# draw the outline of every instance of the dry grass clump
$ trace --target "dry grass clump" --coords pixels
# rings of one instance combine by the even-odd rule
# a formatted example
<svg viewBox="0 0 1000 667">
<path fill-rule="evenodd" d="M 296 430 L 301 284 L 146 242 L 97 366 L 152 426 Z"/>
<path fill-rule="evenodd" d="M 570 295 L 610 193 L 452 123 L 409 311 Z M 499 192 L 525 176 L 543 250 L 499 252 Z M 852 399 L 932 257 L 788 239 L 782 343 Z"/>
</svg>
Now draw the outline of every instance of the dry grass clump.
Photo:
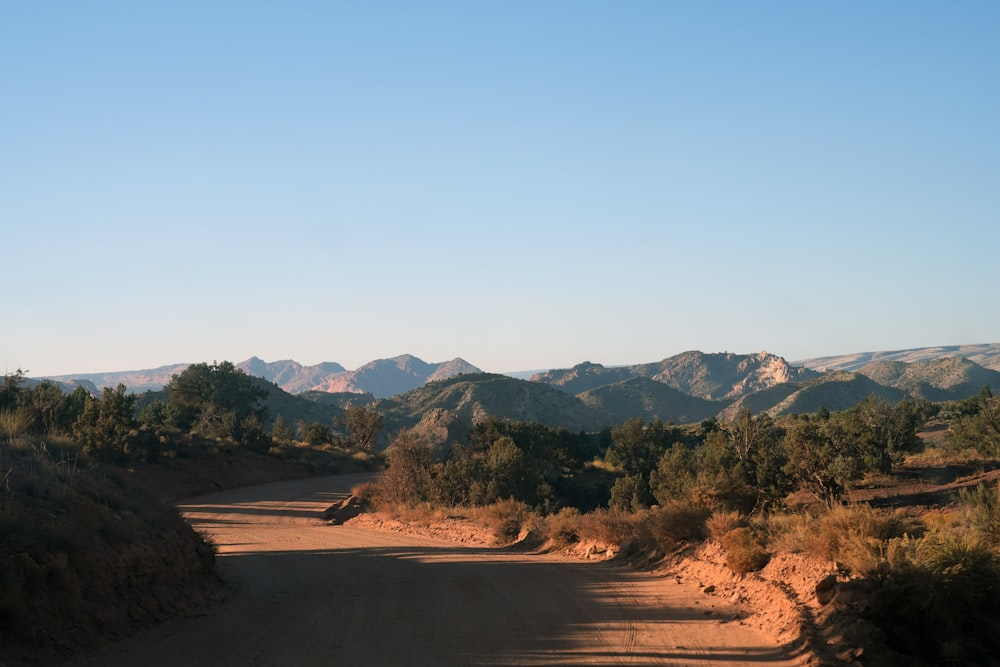
<svg viewBox="0 0 1000 667">
<path fill-rule="evenodd" d="M 740 527 L 748 526 L 746 518 L 743 514 L 737 511 L 723 510 L 717 510 L 711 514 L 705 522 L 705 526 L 709 537 L 716 541 L 721 542 L 724 536 L 733 530 Z"/>
<path fill-rule="evenodd" d="M 643 515 L 617 510 L 598 509 L 581 517 L 579 536 L 581 541 L 612 545 L 618 545 L 643 533 Z"/>
<path fill-rule="evenodd" d="M 726 562 L 729 568 L 737 574 L 742 575 L 762 569 L 770 561 L 770 556 L 760 539 L 756 536 L 751 528 L 743 526 L 735 528 L 726 533 L 720 541 L 726 552 Z"/>
<path fill-rule="evenodd" d="M 428 526 L 440 519 L 445 518 L 448 514 L 444 509 L 432 503 L 424 502 L 420 503 L 387 505 L 379 510 L 392 518 L 407 523 L 422 526 Z"/>
<path fill-rule="evenodd" d="M 705 507 L 683 501 L 673 501 L 658 509 L 651 511 L 646 521 L 648 532 L 657 544 L 664 549 L 670 549 L 681 543 L 696 540 L 703 540 L 706 536 L 706 521 L 711 513 Z"/>
<path fill-rule="evenodd" d="M 498 500 L 492 504 L 478 508 L 476 512 L 476 517 L 490 529 L 498 543 L 510 543 L 515 541 L 519 538 L 522 528 L 535 516 L 526 503 L 509 498 L 505 500 Z"/>
<path fill-rule="evenodd" d="M 1000 544 L 1000 483 L 991 489 L 982 483 L 973 488 L 960 489 L 960 499 L 967 509 L 972 523 L 975 527 L 991 544 L 996 545 Z"/>
<path fill-rule="evenodd" d="M 577 543 L 580 539 L 581 512 L 577 509 L 572 507 L 565 507 L 558 512 L 545 517 L 543 527 L 544 537 L 557 546 L 565 546 Z"/>
<path fill-rule="evenodd" d="M 885 558 L 885 553 L 889 540 L 906 536 L 919 536 L 925 532 L 924 526 L 917 520 L 905 516 L 901 511 L 885 512 L 863 505 L 834 507 L 816 517 L 805 515 L 772 516 L 767 523 L 772 534 L 771 543 L 775 549 L 796 552 L 808 552 L 818 557 L 836 562 L 850 571 L 863 576 L 873 572 Z"/>
<path fill-rule="evenodd" d="M 365 482 L 354 486 L 351 490 L 351 494 L 362 506 L 370 508 L 376 508 L 378 497 L 377 490 L 378 488 L 376 482 Z"/>
</svg>

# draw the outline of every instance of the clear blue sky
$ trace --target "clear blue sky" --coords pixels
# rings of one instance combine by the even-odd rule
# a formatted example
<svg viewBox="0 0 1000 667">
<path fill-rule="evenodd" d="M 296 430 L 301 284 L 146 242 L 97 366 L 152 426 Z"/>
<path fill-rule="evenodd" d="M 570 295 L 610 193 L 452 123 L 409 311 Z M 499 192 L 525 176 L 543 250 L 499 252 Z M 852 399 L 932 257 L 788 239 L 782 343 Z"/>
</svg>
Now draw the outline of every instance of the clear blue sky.
<svg viewBox="0 0 1000 667">
<path fill-rule="evenodd" d="M 1000 2 L 596 2 L 587 0 L 526 2 L 173 2 L 7 2 L 0 9 L 0 244 L 5 285 L 0 338 L 0 372 L 23 368 L 35 375 L 138 369 L 171 363 L 261 358 L 340 362 L 349 368 L 406 352 L 438 362 L 460 356 L 488 371 L 653 361 L 687 350 L 775 353 L 793 359 L 853 352 L 1000 341 L 996 259 L 1000 248 Z"/>
</svg>

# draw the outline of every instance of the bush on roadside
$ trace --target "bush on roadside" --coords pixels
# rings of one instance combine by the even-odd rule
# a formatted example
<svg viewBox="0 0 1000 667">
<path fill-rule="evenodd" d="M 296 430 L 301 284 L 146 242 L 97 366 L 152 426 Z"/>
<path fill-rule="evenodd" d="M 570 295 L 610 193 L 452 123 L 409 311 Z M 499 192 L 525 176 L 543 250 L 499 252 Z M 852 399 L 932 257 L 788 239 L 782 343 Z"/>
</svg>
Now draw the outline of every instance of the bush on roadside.
<svg viewBox="0 0 1000 667">
<path fill-rule="evenodd" d="M 769 518 L 768 525 L 771 532 L 771 548 L 796 552 L 807 552 L 819 558 L 836 562 L 853 573 L 864 576 L 872 573 L 883 559 L 889 540 L 907 535 L 918 536 L 924 534 L 924 527 L 919 521 L 905 516 L 901 511 L 887 512 L 865 505 L 835 506 L 815 517 L 808 515 L 776 515 Z"/>
<path fill-rule="evenodd" d="M 377 505 L 377 485 L 373 482 L 365 482 L 354 486 L 351 490 L 351 494 L 363 508 L 375 508 Z"/>
<path fill-rule="evenodd" d="M 921 657 L 935 664 L 995 664 L 995 657 L 1000 649 L 1000 595 L 1000 557 L 992 547 L 975 536 L 958 536 L 951 534 L 935 533 L 921 538 L 903 537 L 890 540 L 884 560 L 872 576 L 877 585 L 867 616 L 885 632 L 890 644 L 900 651 Z"/>
<path fill-rule="evenodd" d="M 640 537 L 643 533 L 643 526 L 645 514 L 635 514 L 618 510 L 598 509 L 581 517 L 579 532 L 580 540 L 586 542 L 592 542 L 609 545 L 619 545 L 631 538 Z"/>
<path fill-rule="evenodd" d="M 544 537 L 557 546 L 565 546 L 577 543 L 580 539 L 581 513 L 577 508 L 566 507 L 544 518 Z"/>
<path fill-rule="evenodd" d="M 672 501 L 658 509 L 650 512 L 647 521 L 648 531 L 656 543 L 665 550 L 671 549 L 684 542 L 704 539 L 707 533 L 706 528 L 706 521 L 709 516 L 709 510 L 687 501 Z"/>
<path fill-rule="evenodd" d="M 505 500 L 498 500 L 492 504 L 480 508 L 477 512 L 481 519 L 492 532 L 497 543 L 510 543 L 516 541 L 520 535 L 522 529 L 533 515 L 532 511 L 526 503 L 509 498 Z"/>
<path fill-rule="evenodd" d="M 768 563 L 770 556 L 759 539 L 749 527 L 739 527 L 731 530 L 722 537 L 721 543 L 726 552 L 726 564 L 735 573 L 741 575 L 760 570 Z"/>
<path fill-rule="evenodd" d="M 717 510 L 710 515 L 706 521 L 705 526 L 709 537 L 716 541 L 721 542 L 723 537 L 731 531 L 739 527 L 743 527 L 747 525 L 746 517 L 738 511 L 728 510 Z"/>
</svg>

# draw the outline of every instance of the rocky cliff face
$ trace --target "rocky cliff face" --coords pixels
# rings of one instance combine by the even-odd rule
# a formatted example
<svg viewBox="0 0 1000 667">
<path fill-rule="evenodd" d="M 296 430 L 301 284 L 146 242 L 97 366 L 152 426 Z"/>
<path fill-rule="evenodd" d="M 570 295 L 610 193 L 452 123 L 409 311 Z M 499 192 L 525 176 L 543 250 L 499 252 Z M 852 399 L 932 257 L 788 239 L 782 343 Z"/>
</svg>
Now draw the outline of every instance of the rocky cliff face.
<svg viewBox="0 0 1000 667">
<path fill-rule="evenodd" d="M 787 382 L 807 380 L 819 374 L 803 367 L 795 367 L 780 357 L 766 352 L 744 355 L 729 353 L 710 354 L 697 351 L 690 351 L 657 362 L 624 367 L 610 368 L 588 362 L 565 370 L 553 370 L 535 375 L 531 380 L 553 385 L 575 395 L 604 386 L 635 378 L 643 377 L 664 384 L 690 396 L 711 400 L 733 400 L 745 395 Z"/>
<path fill-rule="evenodd" d="M 816 376 L 816 372 L 800 367 L 794 367 L 781 357 L 765 352 L 743 355 L 731 353 L 719 353 L 709 354 L 695 351 L 684 353 L 664 360 L 656 365 L 660 368 L 650 377 L 690 395 L 713 400 L 731 400 L 787 382 L 809 379 Z"/>
</svg>

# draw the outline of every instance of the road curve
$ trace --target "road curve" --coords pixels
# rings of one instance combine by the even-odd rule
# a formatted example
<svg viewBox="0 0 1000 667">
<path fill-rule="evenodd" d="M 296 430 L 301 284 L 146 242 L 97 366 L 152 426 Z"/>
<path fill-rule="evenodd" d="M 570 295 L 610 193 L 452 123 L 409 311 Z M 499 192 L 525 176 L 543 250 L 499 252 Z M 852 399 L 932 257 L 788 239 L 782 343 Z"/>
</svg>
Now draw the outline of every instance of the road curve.
<svg viewBox="0 0 1000 667">
<path fill-rule="evenodd" d="M 202 615 L 169 622 L 97 654 L 69 662 L 72 667 L 307 665 L 365 666 L 396 665 L 688 665 L 728 667 L 765 664 L 780 667 L 802 664 L 790 648 L 776 646 L 740 620 L 741 610 L 704 595 L 697 586 L 634 571 L 623 566 L 460 545 L 394 533 L 325 524 L 320 515 L 332 503 L 346 496 L 360 476 L 347 475 L 273 483 L 200 497 L 179 504 L 188 520 L 218 545 L 220 572 L 233 589 L 224 603 Z"/>
</svg>

